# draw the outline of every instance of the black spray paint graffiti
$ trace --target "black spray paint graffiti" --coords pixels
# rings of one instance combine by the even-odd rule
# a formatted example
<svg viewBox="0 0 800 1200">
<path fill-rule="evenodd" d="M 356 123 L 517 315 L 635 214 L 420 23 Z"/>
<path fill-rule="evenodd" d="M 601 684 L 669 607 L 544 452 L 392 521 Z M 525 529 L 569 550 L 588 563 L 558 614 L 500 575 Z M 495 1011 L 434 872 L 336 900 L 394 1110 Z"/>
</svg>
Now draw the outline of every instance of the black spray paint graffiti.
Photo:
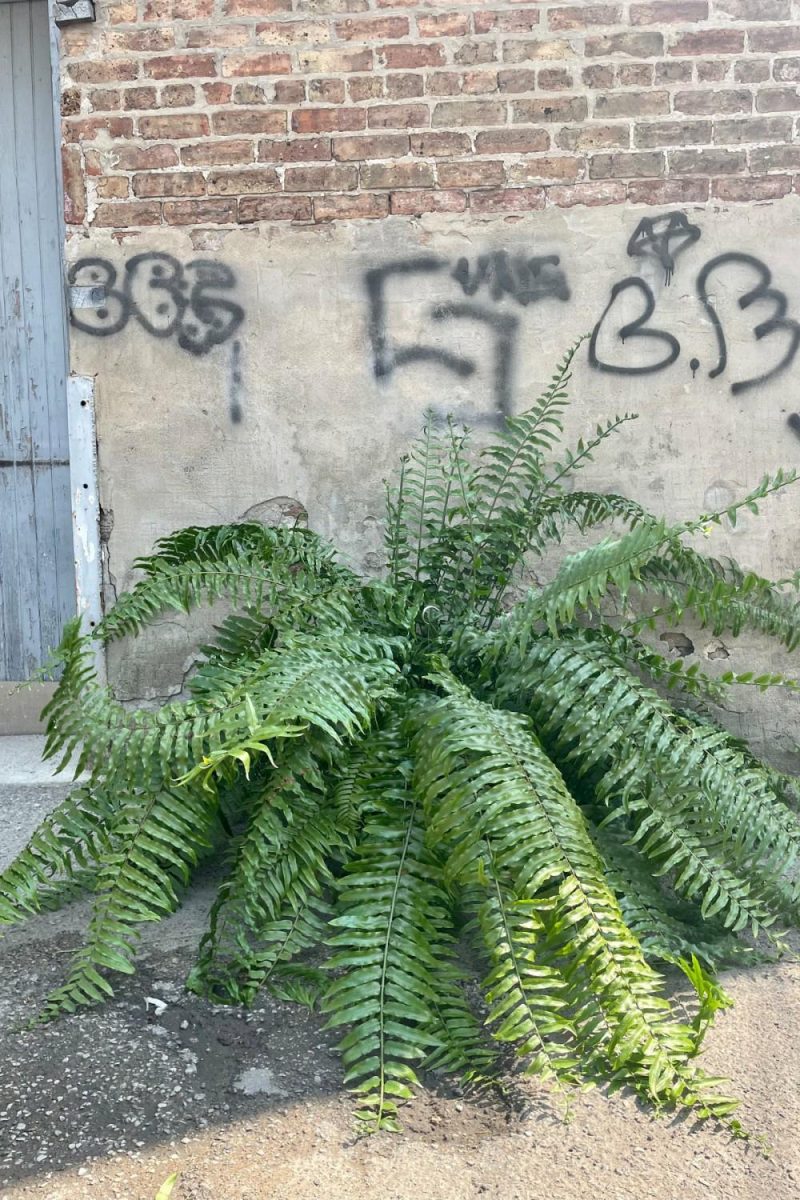
<svg viewBox="0 0 800 1200">
<path fill-rule="evenodd" d="M 596 370 L 621 375 L 646 375 L 664 370 L 677 360 L 681 352 L 680 342 L 673 334 L 649 324 L 657 305 L 653 290 L 643 278 L 631 276 L 613 285 L 608 303 L 592 333 L 589 345 L 589 362 Z M 729 267 L 751 271 L 755 274 L 755 284 L 740 294 L 737 301 L 739 309 L 745 310 L 756 303 L 769 305 L 768 315 L 752 328 L 753 336 L 758 343 L 775 335 L 784 335 L 781 356 L 761 374 L 732 382 L 731 393 L 736 395 L 769 381 L 791 365 L 800 346 L 800 323 L 787 316 L 788 302 L 784 293 L 772 286 L 772 275 L 767 266 L 755 256 L 739 252 L 728 252 L 710 259 L 699 271 L 696 281 L 697 296 L 714 329 L 717 345 L 717 362 L 708 372 L 709 378 L 716 378 L 727 369 L 728 351 L 724 327 L 708 282 Z M 666 283 L 670 283 L 677 255 L 700 238 L 700 228 L 690 224 L 683 213 L 670 213 L 656 218 L 641 220 L 628 244 L 628 255 L 655 257 L 665 267 Z M 600 358 L 597 347 L 608 321 L 613 324 L 615 307 L 633 296 L 639 297 L 639 314 L 617 326 L 617 336 L 622 343 L 645 339 L 664 348 L 659 356 L 646 363 L 632 364 Z M 692 357 L 689 365 L 694 379 L 701 365 L 698 357 Z M 790 418 L 790 426 L 795 430 L 800 423 L 793 424 Z"/>
<path fill-rule="evenodd" d="M 421 344 L 397 345 L 387 331 L 387 284 L 391 279 L 444 272 L 450 265 L 446 259 L 433 256 L 424 256 L 412 259 L 396 261 L 368 271 L 365 276 L 369 307 L 368 327 L 376 379 L 385 379 L 402 366 L 416 362 L 437 363 L 461 378 L 471 377 L 480 366 L 476 360 L 438 346 Z M 508 296 L 524 307 L 537 301 L 553 298 L 563 301 L 569 300 L 569 289 L 557 255 L 526 257 L 500 251 L 479 257 L 473 267 L 467 258 L 460 258 L 449 274 L 460 285 L 464 296 L 474 297 L 482 287 L 496 304 Z M 429 315 L 432 322 L 463 321 L 477 322 L 492 331 L 493 337 L 492 374 L 495 410 L 492 419 L 512 414 L 513 408 L 513 379 L 519 318 L 513 314 L 478 303 L 450 302 L 432 305 Z"/>
<path fill-rule="evenodd" d="M 89 288 L 100 295 L 99 307 L 71 309 L 71 321 L 74 327 L 94 336 L 107 337 L 119 333 L 133 316 L 152 337 L 166 339 L 175 336 L 180 347 L 192 355 L 200 356 L 229 339 L 244 320 L 244 309 L 231 299 L 215 293 L 231 291 L 236 285 L 236 278 L 230 267 L 214 260 L 197 259 L 183 265 L 171 255 L 159 251 L 134 255 L 125 265 L 119 287 L 117 270 L 108 260 L 98 257 L 83 258 L 71 266 L 68 277 L 70 285 Z"/>
</svg>

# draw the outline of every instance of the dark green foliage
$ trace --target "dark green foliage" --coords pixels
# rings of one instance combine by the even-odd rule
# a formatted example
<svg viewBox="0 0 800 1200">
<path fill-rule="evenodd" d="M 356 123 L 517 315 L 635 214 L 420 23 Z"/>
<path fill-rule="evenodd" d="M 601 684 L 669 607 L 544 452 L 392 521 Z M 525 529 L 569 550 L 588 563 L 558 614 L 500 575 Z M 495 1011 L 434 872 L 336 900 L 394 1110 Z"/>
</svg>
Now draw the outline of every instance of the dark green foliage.
<svg viewBox="0 0 800 1200">
<path fill-rule="evenodd" d="M 727 510 L 675 525 L 622 497 L 572 489 L 573 477 L 629 416 L 614 419 L 555 460 L 574 347 L 537 403 L 475 454 L 467 431 L 429 421 L 388 494 L 386 579 L 363 581 L 337 563 L 333 550 L 310 532 L 248 525 L 181 530 L 139 563 L 143 578 L 111 610 L 93 636 L 104 642 L 139 632 L 156 614 L 225 599 L 232 609 L 198 659 L 187 698 L 154 711 L 130 712 L 94 680 L 90 642 L 71 624 L 59 652 L 63 678 L 48 710 L 47 754 L 89 773 L 0 878 L 0 923 L 10 923 L 89 891 L 93 909 L 85 943 L 42 1013 L 43 1020 L 110 995 L 109 974 L 132 971 L 138 926 L 173 912 L 198 860 L 216 853 L 226 869 L 189 986 L 221 1003 L 249 1003 L 260 989 L 319 1008 L 339 1030 L 347 1080 L 365 1128 L 397 1128 L 399 1110 L 427 1068 L 457 1072 L 476 1086 L 493 1079 L 510 1059 L 562 1090 L 585 1079 L 630 1086 L 656 1107 L 680 1105 L 727 1121 L 735 1103 L 695 1063 L 697 1051 L 714 1013 L 729 1003 L 711 974 L 721 964 L 756 958 L 753 936 L 764 933 L 776 946 L 799 916 L 797 787 L 713 721 L 707 711 L 733 685 L 794 687 L 779 675 L 714 675 L 663 657 L 646 641 L 649 632 L 689 614 L 715 633 L 757 630 L 793 650 L 800 641 L 797 578 L 777 583 L 699 553 L 692 541 L 795 479 L 780 472 Z M 679 966 L 696 995 L 694 1016 L 677 1016 L 658 971 Z M 567 539 L 572 547 L 545 587 L 524 587 L 529 564 Z M 482 999 L 473 1003 L 474 976 L 480 976 Z"/>
</svg>

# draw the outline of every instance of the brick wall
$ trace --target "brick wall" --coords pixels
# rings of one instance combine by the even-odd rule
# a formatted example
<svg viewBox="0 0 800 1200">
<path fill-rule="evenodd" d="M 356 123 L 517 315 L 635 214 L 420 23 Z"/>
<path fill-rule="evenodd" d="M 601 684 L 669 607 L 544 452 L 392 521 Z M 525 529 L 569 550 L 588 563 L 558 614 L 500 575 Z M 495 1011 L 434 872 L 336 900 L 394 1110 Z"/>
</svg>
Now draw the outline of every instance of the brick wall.
<svg viewBox="0 0 800 1200">
<path fill-rule="evenodd" d="M 228 225 L 275 221 L 314 222 L 430 212 L 513 213 L 556 206 L 748 200 L 779 197 L 800 188 L 800 3 L 796 0 L 657 0 L 586 4 L 426 0 L 98 0 L 98 24 L 66 29 L 62 36 L 65 193 L 68 225 L 122 229 L 162 225 Z"/>
</svg>

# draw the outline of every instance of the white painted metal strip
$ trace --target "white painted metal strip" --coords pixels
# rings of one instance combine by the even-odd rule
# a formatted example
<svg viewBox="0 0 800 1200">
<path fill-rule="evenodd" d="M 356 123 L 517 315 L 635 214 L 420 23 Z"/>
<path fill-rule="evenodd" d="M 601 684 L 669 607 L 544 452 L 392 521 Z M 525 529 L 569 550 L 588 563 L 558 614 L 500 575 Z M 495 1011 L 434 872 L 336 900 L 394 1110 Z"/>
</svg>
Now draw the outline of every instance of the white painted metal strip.
<svg viewBox="0 0 800 1200">
<path fill-rule="evenodd" d="M 70 376 L 67 384 L 70 455 L 70 468 L 77 604 L 77 610 L 82 619 L 84 629 L 87 633 L 98 624 L 102 616 L 102 575 L 99 526 L 99 501 L 94 403 L 94 381 L 91 377 Z M 96 664 L 100 679 L 105 680 L 105 657 L 102 646 L 97 643 Z"/>
</svg>

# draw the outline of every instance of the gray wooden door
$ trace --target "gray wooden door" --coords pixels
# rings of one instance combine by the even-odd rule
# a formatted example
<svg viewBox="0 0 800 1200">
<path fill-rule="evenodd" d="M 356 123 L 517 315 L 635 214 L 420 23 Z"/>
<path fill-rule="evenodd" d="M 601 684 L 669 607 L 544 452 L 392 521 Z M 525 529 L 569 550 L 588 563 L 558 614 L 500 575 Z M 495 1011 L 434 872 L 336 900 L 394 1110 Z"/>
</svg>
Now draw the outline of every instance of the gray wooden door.
<svg viewBox="0 0 800 1200">
<path fill-rule="evenodd" d="M 59 181 L 57 168 L 47 0 L 0 0 L 0 680 L 28 679 L 59 640 L 64 623 L 76 610 L 68 451 L 65 307 L 62 274 Z"/>
</svg>

